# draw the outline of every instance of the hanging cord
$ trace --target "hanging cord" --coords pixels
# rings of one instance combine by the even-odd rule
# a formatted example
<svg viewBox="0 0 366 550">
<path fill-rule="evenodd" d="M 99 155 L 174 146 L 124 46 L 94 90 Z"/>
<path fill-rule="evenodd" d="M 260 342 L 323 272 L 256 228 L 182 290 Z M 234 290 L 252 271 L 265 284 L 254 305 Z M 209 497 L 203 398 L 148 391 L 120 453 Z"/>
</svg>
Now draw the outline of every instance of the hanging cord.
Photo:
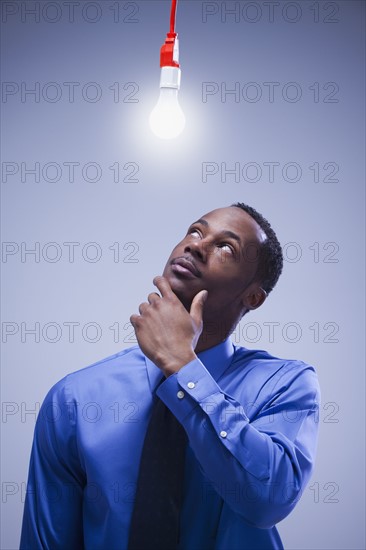
<svg viewBox="0 0 366 550">
<path fill-rule="evenodd" d="M 167 67 L 167 66 L 179 68 L 179 55 L 178 36 L 175 30 L 176 16 L 177 4 L 178 0 L 172 0 L 170 18 L 170 30 L 167 34 L 166 40 L 161 49 L 160 54 L 160 66 L 163 67 Z"/>
<path fill-rule="evenodd" d="M 170 21 L 170 33 L 172 34 L 174 33 L 175 35 L 175 26 L 176 16 L 177 4 L 177 0 L 172 0 L 171 10 Z"/>
</svg>

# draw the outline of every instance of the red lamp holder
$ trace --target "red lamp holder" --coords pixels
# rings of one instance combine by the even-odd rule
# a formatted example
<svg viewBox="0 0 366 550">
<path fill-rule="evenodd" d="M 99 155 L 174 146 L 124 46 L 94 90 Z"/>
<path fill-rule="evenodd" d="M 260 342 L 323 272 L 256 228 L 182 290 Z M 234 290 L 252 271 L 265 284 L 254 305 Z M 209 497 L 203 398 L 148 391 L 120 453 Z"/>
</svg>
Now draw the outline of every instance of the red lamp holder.
<svg viewBox="0 0 366 550">
<path fill-rule="evenodd" d="M 178 58 L 176 57 L 178 36 L 176 32 L 169 32 L 165 41 L 161 48 L 160 53 L 160 67 L 169 66 L 175 67 L 179 67 Z"/>
</svg>

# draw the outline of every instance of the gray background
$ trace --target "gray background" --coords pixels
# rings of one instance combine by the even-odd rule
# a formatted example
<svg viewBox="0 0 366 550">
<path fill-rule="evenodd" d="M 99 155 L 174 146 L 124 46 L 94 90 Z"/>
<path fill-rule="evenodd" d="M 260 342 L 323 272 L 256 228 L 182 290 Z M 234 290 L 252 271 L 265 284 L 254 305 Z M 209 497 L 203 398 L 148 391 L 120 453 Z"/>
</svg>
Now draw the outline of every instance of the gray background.
<svg viewBox="0 0 366 550">
<path fill-rule="evenodd" d="M 182 77 L 180 100 L 188 121 L 184 134 L 174 142 L 163 142 L 151 135 L 147 118 L 158 98 L 159 50 L 168 30 L 170 1 L 100 2 L 32 2 L 2 2 L 2 262 L 2 549 L 17 548 L 29 457 L 36 413 L 49 387 L 68 372 L 72 372 L 134 343 L 129 317 L 152 289 L 152 277 L 160 273 L 172 248 L 194 219 L 214 208 L 239 200 L 253 205 L 271 221 L 285 249 L 285 269 L 277 288 L 262 308 L 246 317 L 234 334 L 234 342 L 250 348 L 264 348 L 275 355 L 301 359 L 316 366 L 322 390 L 319 452 L 313 477 L 295 511 L 278 526 L 287 549 L 364 549 L 364 319 L 363 315 L 364 163 L 364 1 L 220 2 L 180 1 L 176 26 L 180 37 Z"/>
</svg>

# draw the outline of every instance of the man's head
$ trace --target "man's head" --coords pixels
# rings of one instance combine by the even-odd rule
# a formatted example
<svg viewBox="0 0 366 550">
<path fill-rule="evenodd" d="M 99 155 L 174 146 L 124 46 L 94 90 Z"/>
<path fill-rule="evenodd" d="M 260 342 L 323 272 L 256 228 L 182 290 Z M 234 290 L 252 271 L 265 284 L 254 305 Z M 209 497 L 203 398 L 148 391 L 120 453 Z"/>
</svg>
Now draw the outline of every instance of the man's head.
<svg viewBox="0 0 366 550">
<path fill-rule="evenodd" d="M 254 209 L 242 203 L 237 203 L 229 207 L 220 208 L 206 214 L 190 225 L 185 238 L 173 249 L 162 274 L 167 278 L 173 290 L 188 310 L 193 298 L 200 290 L 207 289 L 208 295 L 204 310 L 205 319 L 211 321 L 220 319 L 234 326 L 245 313 L 260 306 L 276 283 L 282 269 L 282 252 L 276 236 L 269 223 Z"/>
</svg>

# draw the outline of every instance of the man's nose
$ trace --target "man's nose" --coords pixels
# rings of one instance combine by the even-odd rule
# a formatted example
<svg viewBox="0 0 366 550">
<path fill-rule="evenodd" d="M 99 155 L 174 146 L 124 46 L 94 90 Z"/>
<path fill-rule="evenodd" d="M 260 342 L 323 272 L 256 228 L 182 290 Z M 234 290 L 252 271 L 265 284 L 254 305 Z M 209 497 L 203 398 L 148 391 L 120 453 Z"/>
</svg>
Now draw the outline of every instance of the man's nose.
<svg viewBox="0 0 366 550">
<path fill-rule="evenodd" d="M 185 246 L 184 251 L 185 252 L 191 253 L 194 257 L 196 257 L 203 262 L 206 262 L 208 253 L 208 243 L 206 243 L 203 239 L 199 241 L 193 241 L 189 243 Z"/>
</svg>

